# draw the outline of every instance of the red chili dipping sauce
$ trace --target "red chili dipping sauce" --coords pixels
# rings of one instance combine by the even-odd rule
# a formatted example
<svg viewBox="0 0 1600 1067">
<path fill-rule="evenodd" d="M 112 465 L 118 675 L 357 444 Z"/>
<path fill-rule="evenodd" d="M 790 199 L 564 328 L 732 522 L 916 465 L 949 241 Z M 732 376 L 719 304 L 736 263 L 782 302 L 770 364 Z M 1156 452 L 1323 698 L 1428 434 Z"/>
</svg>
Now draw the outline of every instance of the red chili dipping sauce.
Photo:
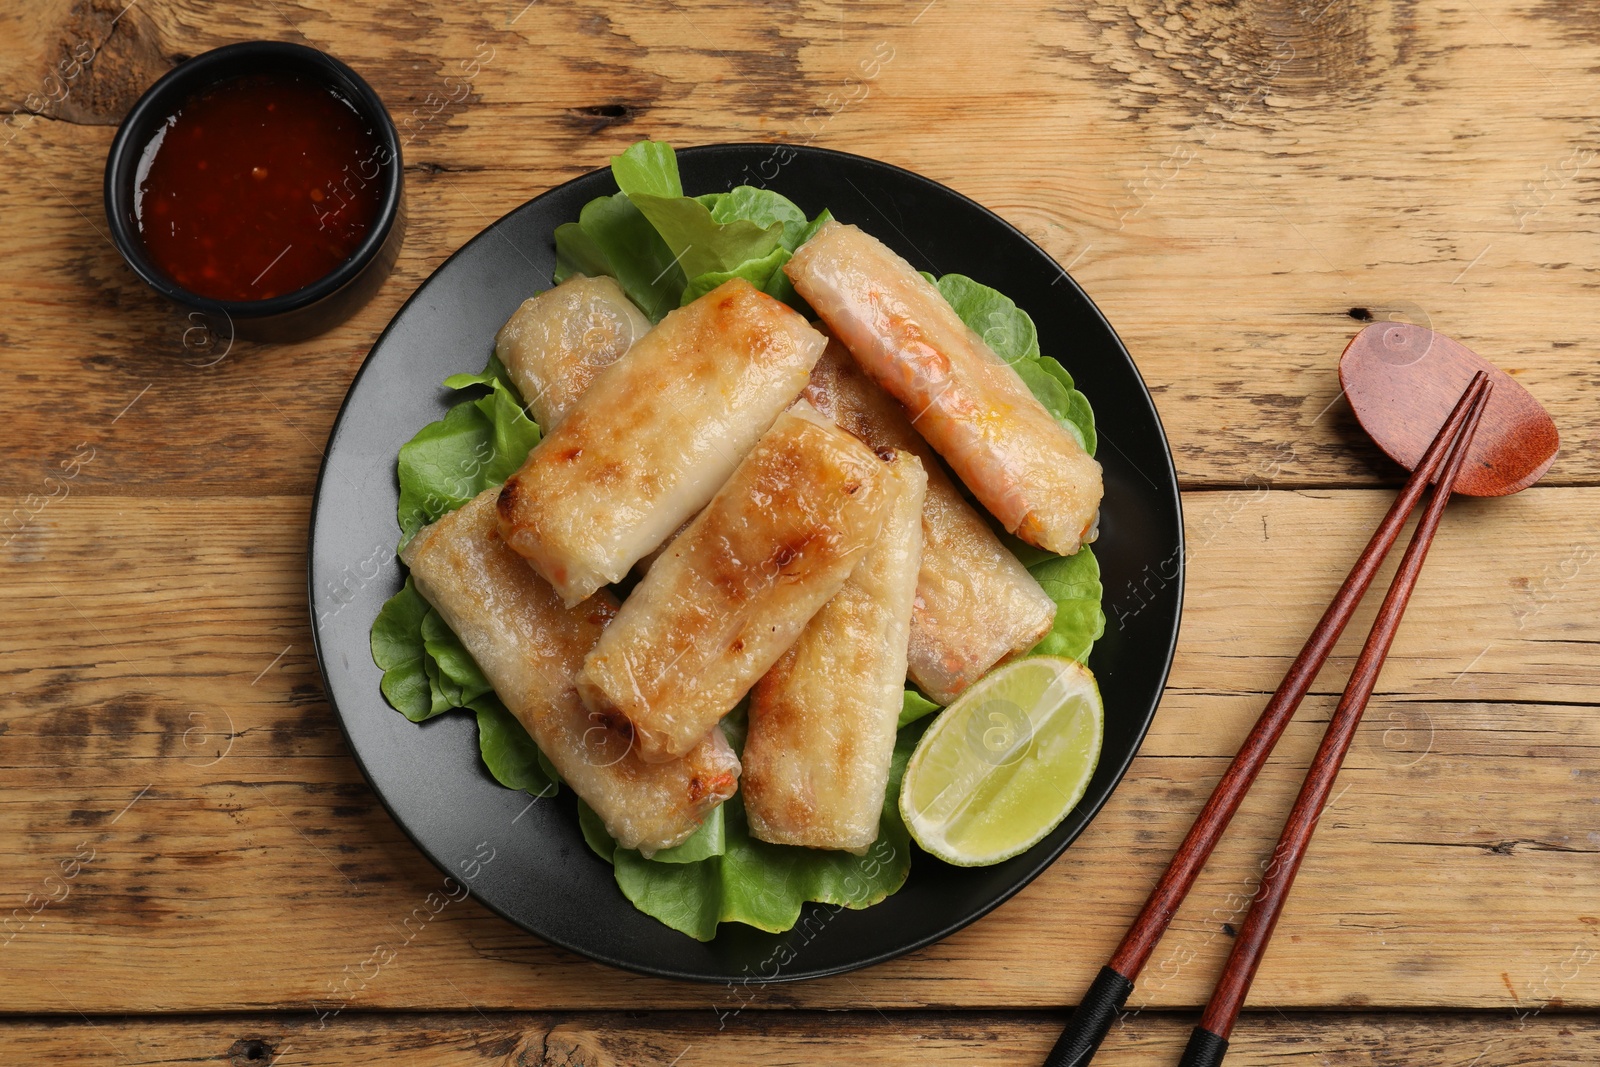
<svg viewBox="0 0 1600 1067">
<path fill-rule="evenodd" d="M 154 264 L 180 286 L 200 296 L 229 301 L 262 300 L 297 290 L 327 275 L 352 255 L 373 225 L 384 197 L 378 174 L 391 155 L 351 104 L 326 84 L 293 74 L 250 74 L 219 82 L 189 100 L 158 130 L 144 150 L 136 177 L 135 214 L 142 239 Z"/>
</svg>

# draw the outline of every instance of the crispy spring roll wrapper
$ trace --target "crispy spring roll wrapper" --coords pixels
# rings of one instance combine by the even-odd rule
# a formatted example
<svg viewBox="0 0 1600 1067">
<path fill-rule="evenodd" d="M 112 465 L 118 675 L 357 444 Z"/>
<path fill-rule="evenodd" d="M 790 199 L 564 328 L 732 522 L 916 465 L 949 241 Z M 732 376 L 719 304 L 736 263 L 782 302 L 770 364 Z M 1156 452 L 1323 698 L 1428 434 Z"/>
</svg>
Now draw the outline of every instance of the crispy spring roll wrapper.
<svg viewBox="0 0 1600 1067">
<path fill-rule="evenodd" d="M 652 565 L 586 660 L 577 685 L 585 703 L 612 724 L 631 723 L 635 748 L 645 760 L 672 759 L 692 749 L 792 644 L 814 614 L 837 592 L 878 534 L 886 503 L 884 463 L 862 444 L 801 402 L 779 417 L 706 508 Z"/>
<path fill-rule="evenodd" d="M 605 275 L 592 278 L 579 274 L 524 302 L 497 334 L 495 353 L 525 398 L 531 414 L 545 434 L 553 430 L 601 370 L 617 360 L 652 327 L 649 321 L 630 301 L 615 280 Z M 636 563 L 640 575 L 670 541 L 671 537 Z"/>
<path fill-rule="evenodd" d="M 742 279 L 734 279 L 671 313 L 615 363 L 600 372 L 561 423 L 530 452 L 523 467 L 506 482 L 498 503 L 502 536 L 572 605 L 625 576 L 635 562 L 656 548 L 709 501 L 776 418 L 801 392 L 826 340 L 798 314 Z"/>
<path fill-rule="evenodd" d="M 692 518 L 671 535 L 662 544 L 640 559 L 634 566 L 634 574 L 641 578 L 646 574 L 655 561 L 668 550 L 677 537 L 683 533 L 692 521 Z"/>
<path fill-rule="evenodd" d="M 751 691 L 747 740 L 743 752 L 745 808 L 753 836 L 772 843 L 864 853 L 877 838 L 903 697 L 908 644 L 922 548 L 922 507 L 927 480 L 919 459 L 908 451 L 885 450 L 887 503 L 880 535 L 838 592 L 809 622 L 799 638 Z"/>
<path fill-rule="evenodd" d="M 563 418 L 601 370 L 615 362 L 651 329 L 650 321 L 633 305 L 613 278 L 576 275 L 552 289 L 526 300 L 496 334 L 495 351 L 543 432 L 548 434 Z"/>
<path fill-rule="evenodd" d="M 937 289 L 888 247 L 856 227 L 829 222 L 784 267 L 794 285 L 873 379 L 900 402 L 915 427 L 1006 529 L 1032 544 L 1062 555 L 1075 553 L 1092 527 L 1103 492 L 1101 468 L 1036 399 L 1018 374 L 960 319 Z"/>
<path fill-rule="evenodd" d="M 901 449 L 919 456 L 928 476 L 922 519 L 922 558 L 912 619 L 908 665 L 910 678 L 929 698 L 946 705 L 996 664 L 1031 649 L 1051 629 L 1057 608 L 1053 601 L 961 493 L 893 398 L 868 379 L 837 339 L 832 339 L 813 371 L 805 396 L 817 409 L 876 450 Z"/>
<path fill-rule="evenodd" d="M 569 785 L 604 821 L 607 831 L 623 846 L 648 852 L 678 844 L 692 834 L 708 812 L 735 793 L 741 765 L 719 730 L 708 732 L 677 761 L 647 764 L 630 748 L 629 741 L 592 717 L 578 697 L 573 678 L 618 608 L 609 592 L 592 598 L 577 608 L 564 607 L 549 585 L 503 542 L 498 533 L 494 488 L 420 531 L 401 553 L 417 588 L 457 635 L 509 710 L 516 716 Z"/>
</svg>

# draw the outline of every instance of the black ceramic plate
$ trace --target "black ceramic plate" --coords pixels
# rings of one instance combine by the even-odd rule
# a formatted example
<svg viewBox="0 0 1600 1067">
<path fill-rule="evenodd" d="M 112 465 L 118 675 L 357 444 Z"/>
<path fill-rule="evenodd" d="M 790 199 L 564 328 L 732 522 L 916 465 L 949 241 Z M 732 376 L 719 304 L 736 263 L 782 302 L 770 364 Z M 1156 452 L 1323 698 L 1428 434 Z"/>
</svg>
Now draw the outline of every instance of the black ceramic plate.
<svg viewBox="0 0 1600 1067">
<path fill-rule="evenodd" d="M 316 493 L 309 558 L 311 607 L 326 690 L 362 770 L 397 822 L 443 871 L 465 879 L 476 898 L 526 931 L 600 961 L 641 972 L 701 980 L 776 981 L 822 976 L 872 964 L 939 940 L 982 916 L 1025 886 L 1060 855 L 1104 804 L 1136 752 L 1152 718 L 1174 653 L 1182 593 L 1182 532 L 1176 478 L 1165 437 L 1146 387 L 1121 342 L 1090 300 L 1044 251 L 987 209 L 934 181 L 870 159 L 812 148 L 717 144 L 678 153 L 684 186 L 692 194 L 768 181 L 811 215 L 825 207 L 883 240 L 922 270 L 965 273 L 1008 294 L 1035 319 L 1044 353 L 1062 359 L 1096 410 L 1106 490 L 1096 554 L 1102 567 L 1109 627 L 1090 658 L 1107 706 L 1102 759 L 1081 803 L 1059 828 L 1027 853 L 996 866 L 960 870 L 918 852 L 903 890 L 862 912 L 809 906 L 800 926 L 780 936 L 729 923 L 704 945 L 635 910 L 616 887 L 611 868 L 591 853 L 581 837 L 570 791 L 537 803 L 494 782 L 480 763 L 473 717 L 452 712 L 418 726 L 386 706 L 369 648 L 369 629 L 382 603 L 400 587 L 395 460 L 398 449 L 425 424 L 442 417 L 452 398 L 439 384 L 448 374 L 482 368 L 497 330 L 525 297 L 551 284 L 554 230 L 593 197 L 616 192 L 608 169 L 590 173 L 537 197 L 493 224 L 446 261 L 395 316 L 355 378 L 332 432 Z"/>
</svg>

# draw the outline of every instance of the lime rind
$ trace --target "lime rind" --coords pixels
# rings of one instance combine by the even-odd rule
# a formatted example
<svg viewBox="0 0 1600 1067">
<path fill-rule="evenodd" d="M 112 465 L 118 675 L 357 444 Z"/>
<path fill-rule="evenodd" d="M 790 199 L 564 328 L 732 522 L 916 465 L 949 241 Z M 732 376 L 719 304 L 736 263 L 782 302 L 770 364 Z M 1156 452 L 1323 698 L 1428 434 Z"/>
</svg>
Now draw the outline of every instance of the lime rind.
<svg viewBox="0 0 1600 1067">
<path fill-rule="evenodd" d="M 957 867 L 991 865 L 1021 854 L 1054 830 L 1082 799 L 1097 764 L 1103 737 L 1103 708 L 1093 674 L 1079 662 L 1061 657 L 1037 656 L 1006 665 L 980 681 L 942 713 L 925 734 L 910 761 L 899 800 L 903 818 L 920 848 Z"/>
</svg>

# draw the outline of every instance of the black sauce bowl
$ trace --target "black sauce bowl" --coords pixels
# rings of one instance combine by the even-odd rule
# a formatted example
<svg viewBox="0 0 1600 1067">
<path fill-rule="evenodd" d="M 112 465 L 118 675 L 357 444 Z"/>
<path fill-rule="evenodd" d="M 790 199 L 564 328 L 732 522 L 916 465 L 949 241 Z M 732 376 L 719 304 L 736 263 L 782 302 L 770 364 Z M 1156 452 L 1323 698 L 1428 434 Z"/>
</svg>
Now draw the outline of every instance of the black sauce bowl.
<svg viewBox="0 0 1600 1067">
<path fill-rule="evenodd" d="M 205 315 L 214 333 L 225 329 L 231 336 L 270 341 L 299 340 L 318 334 L 345 320 L 373 296 L 391 271 L 400 251 L 405 227 L 401 144 L 394 125 L 377 93 L 347 65 L 318 50 L 288 42 L 256 41 L 223 46 L 190 59 L 167 73 L 146 91 L 125 117 L 109 151 L 104 178 L 104 203 L 113 241 L 130 267 L 149 286 L 179 306 Z M 134 213 L 135 187 L 142 153 L 161 124 L 193 97 L 213 84 L 239 76 L 258 73 L 297 74 L 327 84 L 349 100 L 362 118 L 369 123 L 378 146 L 373 158 L 381 200 L 375 223 L 355 251 L 330 273 L 295 291 L 256 301 L 217 300 L 189 291 L 165 275 L 148 256 Z"/>
</svg>

